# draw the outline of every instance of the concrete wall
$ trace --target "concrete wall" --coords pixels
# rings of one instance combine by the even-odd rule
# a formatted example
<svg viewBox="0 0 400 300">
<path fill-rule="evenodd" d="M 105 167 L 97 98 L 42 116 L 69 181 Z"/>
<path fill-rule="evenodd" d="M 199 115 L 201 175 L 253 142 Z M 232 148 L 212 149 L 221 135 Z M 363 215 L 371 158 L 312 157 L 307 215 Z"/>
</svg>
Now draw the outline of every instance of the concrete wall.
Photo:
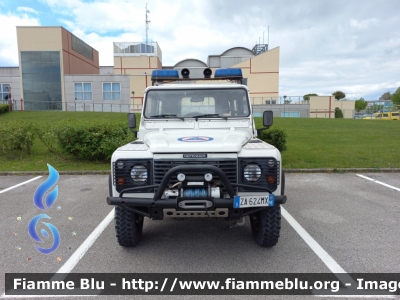
<svg viewBox="0 0 400 300">
<path fill-rule="evenodd" d="M 20 75 L 19 71 L 19 67 L 0 67 L 0 76 L 10 76 L 19 77 Z"/>
<path fill-rule="evenodd" d="M 141 75 L 150 74 L 151 76 L 151 71 L 155 69 L 161 69 L 162 67 L 161 62 L 157 56 L 114 56 L 114 74 L 122 74 Z"/>
<path fill-rule="evenodd" d="M 10 84 L 11 88 L 11 95 L 12 99 L 16 100 L 20 100 L 22 98 L 21 94 L 20 83 L 20 77 L 18 76 L 1 76 L 0 74 L 0 83 L 3 84 Z"/>
<path fill-rule="evenodd" d="M 114 66 L 100 66 L 99 72 L 100 70 L 100 75 L 110 75 L 114 74 Z"/>
<path fill-rule="evenodd" d="M 267 110 L 269 110 L 273 111 L 273 116 L 276 117 L 292 117 L 294 112 L 297 118 L 298 117 L 303 118 L 309 118 L 310 106 L 309 104 L 271 104 L 269 105 L 252 105 L 253 112 L 253 116 L 258 117 L 262 117 L 262 113 Z"/>
<path fill-rule="evenodd" d="M 343 111 L 343 118 L 354 118 L 355 101 L 345 100 L 337 101 L 334 96 L 310 96 L 310 118 L 335 118 L 335 108 L 338 107 Z"/>
<path fill-rule="evenodd" d="M 261 99 L 256 101 L 253 105 L 260 105 L 266 103 L 261 101 L 263 97 L 274 98 L 278 98 L 279 92 L 279 62 L 280 48 L 278 47 L 230 67 L 235 68 L 242 68 L 243 77 L 248 79 L 248 86 L 250 90 L 250 97 Z"/>
<path fill-rule="evenodd" d="M 127 112 L 131 111 L 132 104 L 131 98 L 130 79 L 130 75 L 65 75 L 65 85 L 66 91 L 65 95 L 66 101 L 66 106 L 62 109 L 77 111 L 83 110 L 90 111 L 120 111 Z M 105 82 L 119 82 L 121 85 L 121 100 L 103 100 L 103 90 L 102 83 Z M 92 100 L 75 100 L 75 92 L 74 83 L 80 83 L 83 82 L 92 82 Z"/>
</svg>

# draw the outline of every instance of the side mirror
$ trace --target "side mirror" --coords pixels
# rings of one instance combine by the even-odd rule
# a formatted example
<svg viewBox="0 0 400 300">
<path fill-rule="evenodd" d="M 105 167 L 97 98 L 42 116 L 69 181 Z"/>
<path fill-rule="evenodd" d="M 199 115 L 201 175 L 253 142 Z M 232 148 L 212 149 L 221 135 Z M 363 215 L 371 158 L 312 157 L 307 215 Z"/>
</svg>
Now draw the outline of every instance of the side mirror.
<svg viewBox="0 0 400 300">
<path fill-rule="evenodd" d="M 135 128 L 136 128 L 136 115 L 133 113 L 128 113 L 128 126 L 131 130 Z"/>
<path fill-rule="evenodd" d="M 272 126 L 273 122 L 273 112 L 269 110 L 270 111 L 264 111 L 263 114 L 263 126 L 267 127 Z"/>
<path fill-rule="evenodd" d="M 136 128 L 136 115 L 133 113 L 128 113 L 128 126 L 130 129 L 134 134 L 135 138 L 137 138 L 137 131 L 133 129 Z"/>
<path fill-rule="evenodd" d="M 270 111 L 264 111 L 263 114 L 263 124 L 264 128 L 257 129 L 257 136 L 260 137 L 262 131 L 268 129 L 271 125 L 272 127 L 273 121 L 273 112 L 269 110 Z"/>
</svg>

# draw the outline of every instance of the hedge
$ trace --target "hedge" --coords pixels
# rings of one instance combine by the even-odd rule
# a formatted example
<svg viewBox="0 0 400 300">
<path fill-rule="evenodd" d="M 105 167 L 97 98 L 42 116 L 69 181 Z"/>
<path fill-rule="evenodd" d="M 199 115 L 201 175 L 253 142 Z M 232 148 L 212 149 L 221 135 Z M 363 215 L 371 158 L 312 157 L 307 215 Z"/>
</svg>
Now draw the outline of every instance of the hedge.
<svg viewBox="0 0 400 300">
<path fill-rule="evenodd" d="M 9 112 L 9 105 L 7 104 L 0 104 L 0 114 L 3 113 Z"/>
<path fill-rule="evenodd" d="M 21 124 L 14 121 L 6 121 L 1 123 L 0 132 L 0 155 L 6 156 L 6 158 L 11 159 L 21 158 L 24 155 L 30 155 L 32 146 L 36 135 L 36 128 L 30 123 L 23 123 Z"/>
</svg>

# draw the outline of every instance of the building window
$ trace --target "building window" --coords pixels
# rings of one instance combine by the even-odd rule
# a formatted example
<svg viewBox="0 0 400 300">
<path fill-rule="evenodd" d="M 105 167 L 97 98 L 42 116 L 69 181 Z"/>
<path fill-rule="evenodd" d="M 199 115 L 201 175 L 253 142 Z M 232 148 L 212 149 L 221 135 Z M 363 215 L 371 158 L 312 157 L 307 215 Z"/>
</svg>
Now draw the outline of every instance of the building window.
<svg viewBox="0 0 400 300">
<path fill-rule="evenodd" d="M 21 51 L 21 62 L 22 84 L 25 110 L 62 110 L 61 76 L 60 51 Z"/>
<path fill-rule="evenodd" d="M 72 37 L 71 38 L 72 49 L 77 52 L 93 61 L 93 48 L 84 42 L 82 40 L 71 34 Z"/>
<path fill-rule="evenodd" d="M 92 87 L 91 83 L 76 83 L 74 84 L 75 88 L 75 100 L 92 100 Z"/>
<path fill-rule="evenodd" d="M 284 117 L 289 118 L 287 117 L 294 118 L 298 118 L 300 117 L 300 113 L 297 111 L 293 111 L 291 112 L 281 112 L 281 117 Z"/>
<path fill-rule="evenodd" d="M 11 92 L 10 88 L 10 84 L 0 84 L 0 100 L 5 100 L 9 99 L 9 96 Z"/>
<path fill-rule="evenodd" d="M 120 83 L 103 83 L 103 100 L 121 100 L 120 90 Z"/>
</svg>

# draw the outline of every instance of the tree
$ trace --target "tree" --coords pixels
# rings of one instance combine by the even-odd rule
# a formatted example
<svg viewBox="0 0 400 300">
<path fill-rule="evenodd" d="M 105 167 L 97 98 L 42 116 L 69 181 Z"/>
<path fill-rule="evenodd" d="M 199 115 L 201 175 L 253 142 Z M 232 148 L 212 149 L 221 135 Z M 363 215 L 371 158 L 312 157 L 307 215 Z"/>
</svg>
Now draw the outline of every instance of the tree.
<svg viewBox="0 0 400 300">
<path fill-rule="evenodd" d="M 386 92 L 380 97 L 379 98 L 380 101 L 387 100 L 391 100 L 391 96 L 392 96 L 389 90 L 388 92 Z"/>
<path fill-rule="evenodd" d="M 284 101 L 285 104 L 289 104 L 293 101 L 291 100 L 284 100 Z"/>
<path fill-rule="evenodd" d="M 335 110 L 335 118 L 343 118 L 343 114 L 342 110 L 338 107 L 336 107 Z"/>
<path fill-rule="evenodd" d="M 332 93 L 333 97 L 334 95 L 336 100 L 340 100 L 346 97 L 345 93 L 341 91 L 336 91 Z"/>
<path fill-rule="evenodd" d="M 400 109 L 400 86 L 392 95 L 391 99 L 393 103 L 394 108 L 395 107 L 398 106 L 398 109 Z"/>
<path fill-rule="evenodd" d="M 307 94 L 303 96 L 303 100 L 305 101 L 309 101 L 310 100 L 310 96 L 318 96 L 318 95 L 314 93 L 309 93 L 311 94 Z"/>
<path fill-rule="evenodd" d="M 360 110 L 365 110 L 367 106 L 368 102 L 361 97 L 361 98 L 355 101 L 355 110 L 358 112 L 362 111 Z"/>
</svg>

